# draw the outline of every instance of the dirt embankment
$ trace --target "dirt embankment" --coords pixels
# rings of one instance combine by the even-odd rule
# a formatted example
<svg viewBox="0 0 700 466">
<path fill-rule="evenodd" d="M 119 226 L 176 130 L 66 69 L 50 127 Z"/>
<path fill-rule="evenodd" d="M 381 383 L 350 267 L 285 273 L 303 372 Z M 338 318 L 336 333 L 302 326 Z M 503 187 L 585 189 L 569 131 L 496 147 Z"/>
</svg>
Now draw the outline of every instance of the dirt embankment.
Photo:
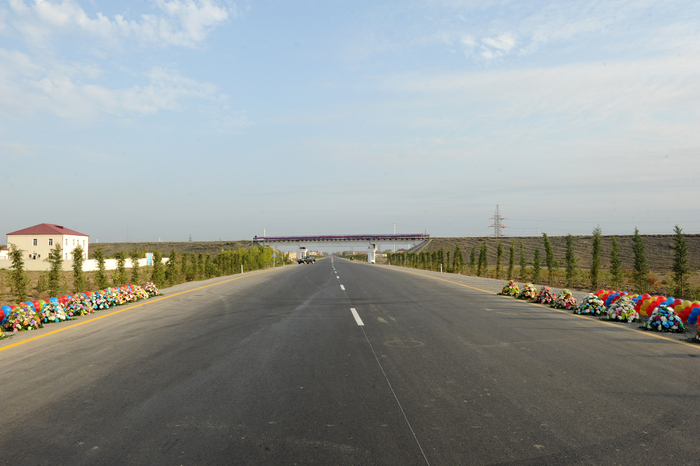
<svg viewBox="0 0 700 466">
<path fill-rule="evenodd" d="M 115 243 L 91 243 L 89 247 L 91 259 L 96 249 L 102 249 L 106 257 L 112 257 L 117 252 L 121 250 L 129 252 L 135 248 L 141 251 L 151 252 L 160 251 L 166 258 L 173 249 L 179 256 L 184 252 L 206 255 L 208 253 L 214 256 L 221 252 L 222 249 L 228 249 L 249 248 L 253 245 L 252 241 L 238 240 L 240 241 L 219 241 L 197 242 L 137 242 Z"/>
</svg>

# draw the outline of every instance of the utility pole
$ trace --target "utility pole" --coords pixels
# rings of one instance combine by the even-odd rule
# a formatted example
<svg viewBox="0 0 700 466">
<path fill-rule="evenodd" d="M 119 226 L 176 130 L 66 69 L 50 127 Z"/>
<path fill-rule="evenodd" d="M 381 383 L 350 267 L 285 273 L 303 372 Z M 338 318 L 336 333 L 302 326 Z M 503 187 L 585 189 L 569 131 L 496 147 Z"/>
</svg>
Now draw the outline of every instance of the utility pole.
<svg viewBox="0 0 700 466">
<path fill-rule="evenodd" d="M 396 225 L 394 222 L 393 227 L 393 235 L 396 236 Z M 394 253 L 396 253 L 396 243 L 394 243 L 393 250 Z"/>
</svg>

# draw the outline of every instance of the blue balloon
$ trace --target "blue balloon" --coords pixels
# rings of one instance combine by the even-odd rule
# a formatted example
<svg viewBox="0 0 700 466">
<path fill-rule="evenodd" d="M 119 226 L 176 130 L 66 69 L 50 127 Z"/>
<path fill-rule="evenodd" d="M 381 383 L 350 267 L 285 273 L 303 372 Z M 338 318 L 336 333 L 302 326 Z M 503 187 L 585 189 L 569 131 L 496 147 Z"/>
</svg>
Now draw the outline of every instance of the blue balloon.
<svg viewBox="0 0 700 466">
<path fill-rule="evenodd" d="M 55 305 L 59 304 L 59 302 L 58 298 L 54 297 L 51 297 L 49 300 L 50 303 Z"/>
<path fill-rule="evenodd" d="M 698 316 L 700 315 L 700 308 L 694 308 L 691 312 L 688 317 L 688 323 L 693 324 L 693 325 L 697 323 Z"/>
</svg>

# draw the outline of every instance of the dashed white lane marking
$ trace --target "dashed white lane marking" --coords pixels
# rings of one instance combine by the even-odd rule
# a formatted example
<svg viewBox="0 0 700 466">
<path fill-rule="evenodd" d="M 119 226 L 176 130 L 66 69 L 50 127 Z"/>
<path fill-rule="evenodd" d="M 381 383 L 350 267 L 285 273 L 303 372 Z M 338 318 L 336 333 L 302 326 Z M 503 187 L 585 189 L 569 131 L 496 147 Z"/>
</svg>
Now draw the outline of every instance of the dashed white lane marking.
<svg viewBox="0 0 700 466">
<path fill-rule="evenodd" d="M 358 326 L 364 326 L 364 324 L 362 320 L 357 312 L 355 308 L 351 308 L 351 311 L 355 319 Z"/>
<path fill-rule="evenodd" d="M 341 284 L 340 286 L 341 290 L 345 291 L 345 287 Z"/>
<path fill-rule="evenodd" d="M 336 276 L 337 279 L 339 279 L 339 276 Z"/>
</svg>

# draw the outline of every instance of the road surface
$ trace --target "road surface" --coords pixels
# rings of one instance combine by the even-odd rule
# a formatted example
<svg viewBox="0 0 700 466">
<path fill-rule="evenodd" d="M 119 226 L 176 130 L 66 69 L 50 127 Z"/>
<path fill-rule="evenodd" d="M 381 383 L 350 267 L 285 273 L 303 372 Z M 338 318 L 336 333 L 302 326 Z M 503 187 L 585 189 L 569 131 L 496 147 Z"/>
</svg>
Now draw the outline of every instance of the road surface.
<svg viewBox="0 0 700 466">
<path fill-rule="evenodd" d="M 97 321 L 84 316 L 77 325 L 57 324 L 0 342 L 0 464 L 183 464 L 455 465 L 464 464 L 697 464 L 699 449 L 700 348 L 660 339 L 622 324 L 607 324 L 451 283 L 449 274 L 418 274 L 408 270 L 328 258 L 311 265 L 299 265 L 215 280 L 168 290 L 168 297 L 131 308 L 119 307 L 116 314 L 96 313 Z"/>
</svg>

